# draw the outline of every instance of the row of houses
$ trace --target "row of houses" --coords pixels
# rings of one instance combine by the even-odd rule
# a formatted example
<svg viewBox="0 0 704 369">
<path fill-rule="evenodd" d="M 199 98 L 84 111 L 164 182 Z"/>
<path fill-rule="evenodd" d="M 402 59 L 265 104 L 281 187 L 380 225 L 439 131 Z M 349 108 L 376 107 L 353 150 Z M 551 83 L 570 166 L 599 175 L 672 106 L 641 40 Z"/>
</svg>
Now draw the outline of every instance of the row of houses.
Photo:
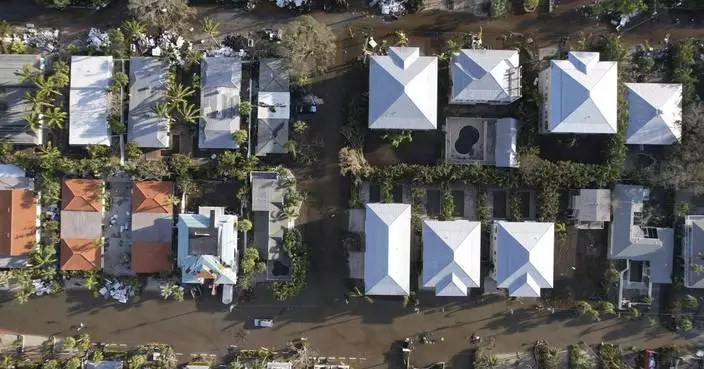
<svg viewBox="0 0 704 369">
<path fill-rule="evenodd" d="M 224 207 L 202 205 L 195 214 L 174 212 L 174 183 L 166 181 L 136 181 L 131 184 L 131 206 L 129 210 L 129 226 L 120 232 L 130 232 L 130 243 L 129 271 L 139 274 L 170 274 L 175 266 L 181 271 L 180 282 L 185 285 L 207 285 L 213 288 L 223 285 L 223 302 L 229 304 L 237 281 L 239 259 L 237 226 L 238 216 L 227 214 Z M 61 203 L 57 218 L 60 222 L 59 269 L 66 271 L 101 271 L 106 263 L 105 241 L 106 226 L 111 220 L 106 216 L 105 183 L 100 179 L 63 179 L 61 191 Z M 0 165 L 0 269 L 27 267 L 28 255 L 39 240 L 40 219 L 43 213 L 57 213 L 49 209 L 42 209 L 33 190 L 33 181 L 25 176 L 24 170 L 12 165 Z M 282 248 L 283 229 L 293 227 L 292 221 L 283 215 L 283 198 L 286 190 L 277 172 L 251 172 L 253 186 L 252 199 L 255 228 L 253 244 L 267 263 L 267 273 L 264 280 L 284 280 L 291 277 L 286 273 L 276 274 L 277 264 L 288 268 L 290 262 Z"/>
<path fill-rule="evenodd" d="M 587 134 L 617 134 L 618 84 L 617 62 L 601 61 L 598 52 L 569 52 L 566 60 L 551 60 L 548 68 L 539 73 L 538 84 L 543 101 L 541 109 L 540 132 L 545 134 L 556 133 Z M 389 130 L 437 130 L 438 59 L 434 56 L 421 56 L 418 47 L 390 47 L 387 55 L 371 56 L 369 72 L 369 128 Z M 518 50 L 488 50 L 464 49 L 453 54 L 450 63 L 450 76 L 451 86 L 448 91 L 450 104 L 510 104 L 521 97 L 521 69 Z M 682 84 L 646 83 L 626 83 L 629 117 L 625 143 L 636 145 L 669 145 L 681 139 L 681 110 Z"/>
<path fill-rule="evenodd" d="M 541 222 L 516 222 L 498 221 L 493 224 L 489 256 L 493 267 L 488 276 L 498 288 L 507 289 L 510 296 L 521 297 L 539 297 L 542 288 L 552 288 L 554 281 L 554 224 Z M 427 219 L 423 221 L 422 236 L 422 258 L 423 266 L 419 284 L 422 289 L 433 290 L 437 296 L 467 296 L 470 289 L 483 286 L 481 268 L 481 223 L 467 220 L 440 221 Z M 364 267 L 363 277 L 366 295 L 409 295 L 411 291 L 411 204 L 370 203 L 366 205 Z"/>
<path fill-rule="evenodd" d="M 425 219 L 422 228 L 422 270 L 418 284 L 423 289 L 434 290 L 437 296 L 467 296 L 470 288 L 483 288 L 485 292 L 495 288 L 506 289 L 511 297 L 539 297 L 541 289 L 554 287 L 554 223 L 494 221 L 490 228 L 489 255 L 482 255 L 481 223 L 462 219 L 446 221 Z M 650 226 L 647 208 L 650 191 L 642 186 L 617 184 L 613 189 L 581 189 L 572 194 L 569 207 L 576 227 L 583 229 L 609 228 L 608 260 L 623 260 L 625 266 L 620 269 L 619 307 L 640 302 L 643 296 L 652 297 L 654 284 L 672 284 L 672 276 L 675 239 L 673 228 Z M 359 253 L 351 252 L 350 259 L 362 258 L 363 273 L 358 274 L 364 281 L 366 295 L 409 295 L 411 290 L 411 205 L 403 204 L 370 203 L 366 205 L 364 228 L 365 237 L 363 251 Z M 681 257 L 685 260 L 684 283 L 687 288 L 704 288 L 704 274 L 691 264 L 704 265 L 704 248 L 700 245 L 704 237 L 704 215 L 691 215 L 686 218 Z M 490 261 L 489 274 L 482 278 L 481 259 Z"/>
<path fill-rule="evenodd" d="M 78 146 L 91 144 L 110 145 L 112 135 L 109 124 L 109 116 L 113 110 L 121 114 L 121 107 L 111 107 L 112 99 L 108 91 L 114 74 L 115 62 L 111 56 L 72 56 L 70 64 L 70 81 L 68 121 L 69 144 Z M 201 65 L 200 120 L 198 135 L 198 147 L 203 150 L 220 149 L 236 149 L 238 146 L 231 135 L 240 129 L 241 118 L 239 109 L 242 80 L 242 60 L 238 57 L 205 57 Z M 127 139 L 143 149 L 168 149 L 171 145 L 171 128 L 168 119 L 155 112 L 156 105 L 165 103 L 168 88 L 167 77 L 170 67 L 166 59 L 154 57 L 131 57 L 129 61 L 129 111 L 127 117 Z M 284 145 L 288 141 L 290 110 L 289 77 L 283 62 L 277 59 L 261 59 L 260 66 L 257 123 L 256 154 L 285 153 Z M 31 109 L 24 95 L 35 87 L 30 82 L 21 80 L 19 73 L 25 65 L 31 65 L 41 71 L 45 71 L 45 59 L 39 55 L 9 55 L 1 54 L 0 59 L 0 125 L 0 139 L 19 145 L 42 145 L 42 132 L 29 129 L 24 119 Z"/>
</svg>

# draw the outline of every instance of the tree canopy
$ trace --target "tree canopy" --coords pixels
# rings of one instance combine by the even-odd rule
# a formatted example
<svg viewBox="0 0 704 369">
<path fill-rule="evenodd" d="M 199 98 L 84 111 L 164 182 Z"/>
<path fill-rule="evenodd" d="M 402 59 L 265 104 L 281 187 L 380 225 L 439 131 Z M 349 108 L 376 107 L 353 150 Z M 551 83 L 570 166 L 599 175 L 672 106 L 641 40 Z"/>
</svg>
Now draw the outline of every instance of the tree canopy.
<svg viewBox="0 0 704 369">
<path fill-rule="evenodd" d="M 334 61 L 336 50 L 335 36 L 324 24 L 320 23 L 312 17 L 307 15 L 298 17 L 293 21 L 285 25 L 282 30 L 282 43 L 281 45 L 285 52 L 285 57 L 291 72 L 297 79 L 304 79 L 308 77 L 323 73 L 327 68 Z"/>
<path fill-rule="evenodd" d="M 131 15 L 146 25 L 163 29 L 179 29 L 185 27 L 188 21 L 194 14 L 194 10 L 189 7 L 186 0 L 128 0 L 128 9 Z"/>
</svg>

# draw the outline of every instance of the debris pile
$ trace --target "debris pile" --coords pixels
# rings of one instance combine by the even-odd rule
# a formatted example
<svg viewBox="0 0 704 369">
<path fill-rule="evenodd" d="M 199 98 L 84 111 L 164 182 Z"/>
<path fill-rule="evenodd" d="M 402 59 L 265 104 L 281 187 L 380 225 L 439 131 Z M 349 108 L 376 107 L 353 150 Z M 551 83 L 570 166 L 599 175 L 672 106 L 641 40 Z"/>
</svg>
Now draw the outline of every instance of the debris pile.
<svg viewBox="0 0 704 369">
<path fill-rule="evenodd" d="M 53 294 L 52 293 L 52 286 L 50 281 L 44 281 L 40 279 L 31 280 L 34 287 L 34 294 L 38 296 L 47 295 Z"/>
<path fill-rule="evenodd" d="M 398 17 L 402 16 L 406 14 L 406 7 L 405 9 L 406 0 L 372 0 L 370 3 L 370 7 L 379 6 L 382 15 L 388 15 Z"/>
<path fill-rule="evenodd" d="M 153 36 L 143 33 L 136 35 L 133 39 L 128 41 L 130 51 L 134 54 L 144 56 L 155 56 L 159 57 L 164 56 L 181 65 L 184 61 L 187 54 L 192 48 L 192 43 L 173 31 L 165 31 L 158 35 Z M 110 38 L 108 33 L 96 28 L 91 28 L 87 37 L 85 47 L 92 49 L 102 51 L 111 46 Z"/>
<path fill-rule="evenodd" d="M 54 52 L 58 47 L 59 32 L 57 29 L 43 28 L 37 28 L 32 24 L 28 24 L 24 27 L 20 27 L 14 28 L 12 33 L 7 34 L 1 39 L 2 43 L 9 45 L 11 50 L 13 49 L 13 45 L 35 48 L 35 49 L 46 52 Z"/>
<path fill-rule="evenodd" d="M 303 7 L 308 7 L 309 5 L 309 0 L 275 0 L 276 5 L 281 8 L 295 9 Z"/>
<path fill-rule="evenodd" d="M 119 281 L 106 280 L 102 288 L 100 288 L 99 292 L 103 297 L 107 298 L 111 298 L 121 303 L 127 303 L 128 299 L 135 296 L 135 292 L 132 286 L 124 284 Z"/>
</svg>

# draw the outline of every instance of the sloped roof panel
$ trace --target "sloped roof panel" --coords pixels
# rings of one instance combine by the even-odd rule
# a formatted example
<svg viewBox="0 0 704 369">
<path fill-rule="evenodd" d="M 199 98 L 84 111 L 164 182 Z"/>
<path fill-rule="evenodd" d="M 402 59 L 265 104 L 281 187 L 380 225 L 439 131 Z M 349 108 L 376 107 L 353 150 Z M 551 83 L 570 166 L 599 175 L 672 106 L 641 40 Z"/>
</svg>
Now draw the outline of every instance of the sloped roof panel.
<svg viewBox="0 0 704 369">
<path fill-rule="evenodd" d="M 231 135 L 240 128 L 240 116 L 239 111 L 241 76 L 241 59 L 236 57 L 211 57 L 204 59 L 201 68 L 201 114 L 199 134 L 199 148 L 206 149 L 234 149 L 238 147 Z"/>
<path fill-rule="evenodd" d="M 523 297 L 533 297 L 540 295 L 540 288 L 552 288 L 554 275 L 554 223 L 528 222 L 510 222 L 500 221 L 495 224 L 496 262 L 496 280 L 498 288 L 508 288 L 510 296 Z"/>
<path fill-rule="evenodd" d="M 131 57 L 130 62 L 129 113 L 128 118 L 128 140 L 136 143 L 138 147 L 153 148 L 168 148 L 170 144 L 168 121 L 154 113 L 153 109 L 156 104 L 161 104 L 165 101 L 166 81 L 168 70 L 168 62 L 164 59 L 153 57 Z"/>
<path fill-rule="evenodd" d="M 547 98 L 547 117 L 548 131 L 552 133 L 611 134 L 617 133 L 617 62 L 598 61 L 599 53 L 583 53 L 575 54 L 571 52 L 568 56 L 568 60 L 553 60 L 550 66 L 548 84 L 549 92 Z"/>
<path fill-rule="evenodd" d="M 681 140 L 681 130 L 682 110 L 681 106 L 682 96 L 682 84 L 644 83 L 627 83 L 629 120 L 626 135 L 626 144 L 661 145 L 669 145 Z"/>
<path fill-rule="evenodd" d="M 495 166 L 500 167 L 518 167 L 519 165 L 518 161 L 517 146 L 518 124 L 517 120 L 513 118 L 501 118 L 496 121 L 496 142 L 494 150 L 495 150 Z"/>
<path fill-rule="evenodd" d="M 410 291 L 410 230 L 411 208 L 409 204 L 386 204 L 377 203 L 366 205 L 365 233 L 366 243 L 364 277 L 366 295 L 408 295 Z"/>
<path fill-rule="evenodd" d="M 467 296 L 467 288 L 480 287 L 481 240 L 481 230 L 480 223 L 463 220 L 446 221 L 426 220 L 423 227 L 423 261 L 422 284 L 423 288 L 435 288 L 438 295 L 444 290 L 453 279 L 459 280 L 461 284 L 453 282 L 454 286 L 465 286 L 462 296 Z"/>
<path fill-rule="evenodd" d="M 451 66 L 452 89 L 450 97 L 450 103 L 495 102 L 502 102 L 509 103 L 514 100 L 515 93 L 511 92 L 510 79 L 520 80 L 519 63 L 519 54 L 517 50 L 492 50 L 464 49 L 453 55 Z"/>
<path fill-rule="evenodd" d="M 391 47 L 388 55 L 373 56 L 370 61 L 369 129 L 397 129 L 428 130 L 437 129 L 437 57 L 419 56 L 419 48 Z"/>
</svg>

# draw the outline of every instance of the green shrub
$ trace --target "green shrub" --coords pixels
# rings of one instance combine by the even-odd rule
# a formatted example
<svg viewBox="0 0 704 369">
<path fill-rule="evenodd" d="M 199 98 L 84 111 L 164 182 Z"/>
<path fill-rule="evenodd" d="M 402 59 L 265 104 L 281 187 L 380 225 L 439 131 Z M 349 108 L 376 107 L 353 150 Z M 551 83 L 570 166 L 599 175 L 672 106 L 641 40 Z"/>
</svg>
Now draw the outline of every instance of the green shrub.
<svg viewBox="0 0 704 369">
<path fill-rule="evenodd" d="M 535 10 L 539 5 L 539 0 L 524 0 L 524 1 L 523 5 L 526 10 L 531 11 Z"/>
<path fill-rule="evenodd" d="M 509 0 L 491 0 L 490 5 L 490 9 L 489 14 L 491 18 L 498 18 L 503 17 L 508 15 L 509 11 Z"/>
</svg>

